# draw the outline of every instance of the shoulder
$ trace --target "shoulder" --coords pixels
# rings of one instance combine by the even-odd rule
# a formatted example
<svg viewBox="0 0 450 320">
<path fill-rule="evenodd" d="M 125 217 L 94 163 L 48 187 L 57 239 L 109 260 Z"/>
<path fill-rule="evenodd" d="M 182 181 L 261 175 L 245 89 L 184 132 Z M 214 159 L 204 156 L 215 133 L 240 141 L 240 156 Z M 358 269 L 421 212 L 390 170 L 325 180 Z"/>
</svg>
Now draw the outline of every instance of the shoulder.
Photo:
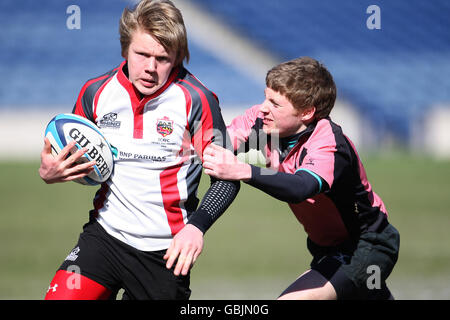
<svg viewBox="0 0 450 320">
<path fill-rule="evenodd" d="M 183 88 L 184 91 L 189 94 L 192 99 L 197 102 L 201 102 L 211 104 L 218 104 L 219 100 L 216 94 L 208 88 L 196 77 L 186 69 L 182 67 L 179 72 L 176 82 L 177 85 Z"/>
<path fill-rule="evenodd" d="M 86 81 L 82 88 L 82 92 L 84 91 L 85 94 L 94 96 L 97 91 L 102 85 L 116 74 L 120 67 L 117 67 L 103 74 L 90 79 Z"/>
<path fill-rule="evenodd" d="M 335 123 L 329 118 L 324 118 L 320 120 L 319 120 L 316 125 L 315 130 L 316 133 L 327 134 L 335 134 L 333 133 L 340 130 L 340 126 Z"/>
<path fill-rule="evenodd" d="M 335 146 L 337 152 L 344 153 L 349 153 L 353 146 L 353 144 L 350 140 L 345 134 L 341 126 L 334 122 L 330 118 L 326 118 L 319 121 L 316 128 L 315 132 L 317 139 L 323 144 L 327 145 L 331 144 Z"/>
<path fill-rule="evenodd" d="M 263 115 L 260 110 L 261 105 L 255 105 L 245 110 L 244 113 L 238 116 L 233 119 L 228 127 L 228 129 L 232 130 L 247 129 L 252 127 L 256 125 L 257 123 L 259 128 L 262 128 L 262 120 L 264 116 Z"/>
<path fill-rule="evenodd" d="M 308 140 L 306 146 L 313 156 L 327 158 L 333 162 L 335 167 L 338 166 L 342 168 L 352 165 L 355 158 L 356 150 L 348 137 L 344 133 L 341 126 L 332 121 L 330 118 L 326 118 L 319 121 L 318 122 L 311 136 Z"/>
<path fill-rule="evenodd" d="M 336 145 L 340 143 L 341 137 L 343 137 L 343 133 L 341 127 L 335 123 L 329 118 L 325 118 L 320 120 L 316 123 L 308 142 L 310 143 L 324 145 Z"/>
<path fill-rule="evenodd" d="M 121 65 L 99 76 L 90 79 L 85 82 L 80 91 L 76 102 L 73 111 L 73 113 L 83 116 L 93 121 L 93 110 L 92 110 L 94 99 L 96 94 L 103 84 L 114 76 L 123 65 L 123 62 Z"/>
</svg>

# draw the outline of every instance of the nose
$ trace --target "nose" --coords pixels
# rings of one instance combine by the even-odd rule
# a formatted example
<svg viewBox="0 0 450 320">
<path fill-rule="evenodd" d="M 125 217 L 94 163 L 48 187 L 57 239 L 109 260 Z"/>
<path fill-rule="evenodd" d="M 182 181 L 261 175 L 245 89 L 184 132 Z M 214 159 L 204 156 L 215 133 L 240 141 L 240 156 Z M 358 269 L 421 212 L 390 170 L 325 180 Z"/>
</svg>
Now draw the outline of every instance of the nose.
<svg viewBox="0 0 450 320">
<path fill-rule="evenodd" d="M 268 99 L 264 100 L 265 101 L 261 104 L 260 111 L 264 113 L 268 113 L 269 111 L 269 101 L 266 100 Z"/>
<path fill-rule="evenodd" d="M 156 70 L 156 58 L 152 56 L 150 58 L 149 56 L 146 66 L 146 71 L 151 72 L 155 72 Z"/>
</svg>

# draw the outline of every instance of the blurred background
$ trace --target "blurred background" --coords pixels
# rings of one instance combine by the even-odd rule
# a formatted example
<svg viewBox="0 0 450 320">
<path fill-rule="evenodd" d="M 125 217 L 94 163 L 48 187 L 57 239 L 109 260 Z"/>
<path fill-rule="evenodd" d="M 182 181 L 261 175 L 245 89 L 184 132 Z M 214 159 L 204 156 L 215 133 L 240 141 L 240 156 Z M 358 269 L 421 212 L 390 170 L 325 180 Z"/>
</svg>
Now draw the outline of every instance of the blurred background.
<svg viewBox="0 0 450 320">
<path fill-rule="evenodd" d="M 191 61 L 185 66 L 219 97 L 226 123 L 247 108 L 263 101 L 266 71 L 280 62 L 302 56 L 310 56 L 322 62 L 334 76 L 338 90 L 338 99 L 332 117 L 355 143 L 360 152 L 372 185 L 388 207 L 391 222 L 401 231 L 402 243 L 399 261 L 388 283 L 398 299 L 450 299 L 450 238 L 447 229 L 450 224 L 449 196 L 450 160 L 450 2 L 446 0 L 351 0 L 279 0 L 216 1 L 200 0 L 172 0 L 183 13 L 188 32 Z M 85 81 L 113 68 L 121 63 L 118 22 L 124 7 L 135 3 L 127 0 L 44 0 L 1 0 L 0 5 L 0 188 L 0 299 L 42 299 L 56 269 L 74 245 L 90 208 L 95 188 L 71 184 L 46 186 L 39 178 L 37 171 L 45 126 L 54 115 L 61 112 L 70 112 Z M 308 267 L 311 258 L 305 247 L 306 234 L 285 205 L 244 184 L 240 194 L 228 211 L 206 235 L 205 250 L 192 272 L 193 299 L 273 299 Z M 202 179 L 202 191 L 206 187 L 207 179 Z"/>
</svg>

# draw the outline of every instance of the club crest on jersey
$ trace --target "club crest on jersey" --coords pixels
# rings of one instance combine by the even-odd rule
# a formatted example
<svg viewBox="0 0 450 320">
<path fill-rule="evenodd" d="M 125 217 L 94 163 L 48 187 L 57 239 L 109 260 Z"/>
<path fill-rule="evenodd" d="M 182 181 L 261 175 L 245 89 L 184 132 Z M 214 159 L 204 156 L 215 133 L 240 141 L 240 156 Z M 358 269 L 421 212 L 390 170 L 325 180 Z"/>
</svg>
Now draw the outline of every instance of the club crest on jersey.
<svg viewBox="0 0 450 320">
<path fill-rule="evenodd" d="M 164 137 L 165 137 L 173 132 L 173 120 L 171 120 L 167 117 L 166 116 L 161 119 L 158 119 L 157 122 L 157 132 L 163 136 Z"/>
</svg>

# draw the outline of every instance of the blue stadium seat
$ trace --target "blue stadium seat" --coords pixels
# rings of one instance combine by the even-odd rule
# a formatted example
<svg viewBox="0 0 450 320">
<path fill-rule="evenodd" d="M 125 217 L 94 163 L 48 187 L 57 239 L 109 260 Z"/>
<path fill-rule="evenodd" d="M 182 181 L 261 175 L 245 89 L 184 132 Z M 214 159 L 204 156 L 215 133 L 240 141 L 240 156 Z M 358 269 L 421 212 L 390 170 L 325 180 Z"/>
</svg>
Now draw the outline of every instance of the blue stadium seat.
<svg viewBox="0 0 450 320">
<path fill-rule="evenodd" d="M 396 0 L 342 0 L 338 2 L 331 0 L 285 0 L 281 1 L 265 0 L 252 1 L 230 0 L 224 1 L 192 0 L 238 32 L 264 47 L 282 60 L 303 56 L 311 56 L 323 62 L 334 75 L 338 87 L 339 97 L 350 101 L 382 130 L 388 129 L 405 140 L 412 134 L 410 124 L 423 116 L 429 107 L 438 103 L 450 103 L 450 56 L 450 1 Z M 9 106 L 72 106 L 84 81 L 105 71 L 121 62 L 118 28 L 118 21 L 123 9 L 131 1 L 123 0 L 48 0 L 44 1 L 24 0 L 1 0 L 0 5 L 0 21 L 4 31 L 0 35 L 0 71 L 2 75 L 0 89 L 0 109 Z M 194 42 L 190 42 L 191 62 L 187 67 L 212 90 L 218 94 L 223 106 L 259 103 L 263 97 L 264 79 L 257 82 L 203 50 Z M 66 25 L 66 8 L 74 2 L 81 7 L 81 30 L 67 30 Z M 375 2 L 381 9 L 381 30 L 369 30 L 366 26 L 366 8 Z"/>
<path fill-rule="evenodd" d="M 111 69 L 122 62 L 118 29 L 118 24 L 123 8 L 132 2 L 123 0 L 79 0 L 75 1 L 65 0 L 48 0 L 44 1 L 24 0 L 1 0 L 0 5 L 0 22 L 4 30 L 0 35 L 1 48 L 0 53 L 0 108 L 20 106 L 25 107 L 57 107 L 66 106 L 71 109 L 84 82 Z M 226 105 L 242 103 L 242 99 L 247 103 L 259 101 L 262 94 L 262 85 L 254 82 L 239 71 L 227 65 L 205 52 L 194 43 L 190 43 L 191 63 L 186 66 L 192 72 L 213 91 L 218 95 L 222 103 Z M 81 30 L 68 30 L 65 22 L 69 16 L 66 12 L 67 6 L 77 3 L 81 11 Z"/>
<path fill-rule="evenodd" d="M 282 61 L 302 56 L 311 56 L 323 62 L 334 75 L 339 91 L 339 97 L 352 101 L 362 114 L 368 115 L 378 127 L 388 128 L 401 138 L 408 139 L 411 133 L 410 124 L 424 115 L 429 107 L 437 103 L 450 102 L 450 81 L 448 77 L 450 66 L 450 2 L 446 0 L 427 1 L 417 0 L 400 1 L 378 0 L 341 1 L 325 0 L 318 1 L 308 0 L 277 1 L 269 0 L 248 1 L 232 0 L 223 1 L 191 0 L 205 8 L 235 29 L 279 56 Z M 381 11 L 381 30 L 369 30 L 366 25 L 366 21 L 369 16 L 365 11 L 371 4 L 377 4 Z"/>
</svg>

